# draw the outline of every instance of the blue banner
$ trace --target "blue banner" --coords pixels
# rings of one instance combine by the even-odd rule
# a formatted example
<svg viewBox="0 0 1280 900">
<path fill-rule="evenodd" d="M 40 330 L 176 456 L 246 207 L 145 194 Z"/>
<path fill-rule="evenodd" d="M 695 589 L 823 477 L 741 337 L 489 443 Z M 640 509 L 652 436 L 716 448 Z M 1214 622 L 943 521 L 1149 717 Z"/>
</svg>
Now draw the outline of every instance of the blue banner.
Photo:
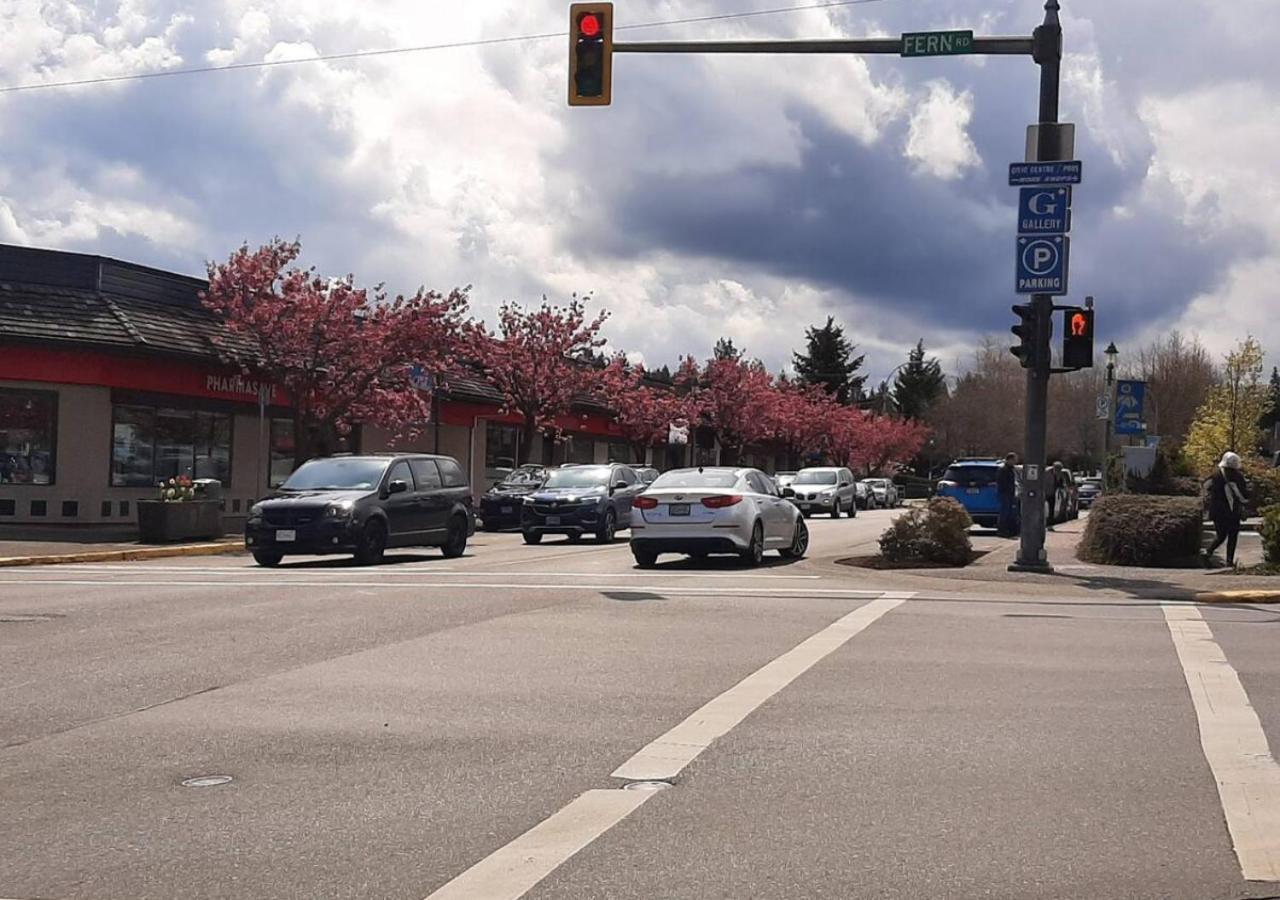
<svg viewBox="0 0 1280 900">
<path fill-rule="evenodd" d="M 1146 383 L 1141 381 L 1129 381 L 1121 380 L 1116 383 L 1116 394 L 1114 428 L 1116 434 L 1138 435 L 1145 433 L 1144 412 Z"/>
</svg>

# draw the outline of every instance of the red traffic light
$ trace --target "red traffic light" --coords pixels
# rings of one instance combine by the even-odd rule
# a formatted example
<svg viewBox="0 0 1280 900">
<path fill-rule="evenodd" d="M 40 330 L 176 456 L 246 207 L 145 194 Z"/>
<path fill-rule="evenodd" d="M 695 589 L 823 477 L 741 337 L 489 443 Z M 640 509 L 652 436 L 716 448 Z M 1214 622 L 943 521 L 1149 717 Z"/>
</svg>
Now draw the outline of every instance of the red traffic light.
<svg viewBox="0 0 1280 900">
<path fill-rule="evenodd" d="M 600 36 L 602 28 L 599 17 L 595 14 L 588 13 L 581 17 L 579 21 L 579 31 L 581 36 L 587 38 L 596 38 Z"/>
<path fill-rule="evenodd" d="M 1087 336 L 1089 323 L 1087 318 L 1082 312 L 1078 312 L 1071 316 L 1070 325 L 1070 332 L 1072 336 L 1077 336 L 1082 337 Z"/>
</svg>

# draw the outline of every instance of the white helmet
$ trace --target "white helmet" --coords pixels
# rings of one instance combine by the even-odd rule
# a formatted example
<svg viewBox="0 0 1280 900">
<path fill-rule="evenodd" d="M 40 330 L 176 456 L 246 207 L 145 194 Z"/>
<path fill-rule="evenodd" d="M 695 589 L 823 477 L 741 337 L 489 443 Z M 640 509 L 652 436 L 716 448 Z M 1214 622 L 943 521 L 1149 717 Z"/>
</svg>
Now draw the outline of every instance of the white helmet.
<svg viewBox="0 0 1280 900">
<path fill-rule="evenodd" d="M 1241 458 L 1236 452 L 1227 451 L 1223 456 L 1219 464 L 1220 468 L 1231 469 L 1241 469 Z"/>
</svg>

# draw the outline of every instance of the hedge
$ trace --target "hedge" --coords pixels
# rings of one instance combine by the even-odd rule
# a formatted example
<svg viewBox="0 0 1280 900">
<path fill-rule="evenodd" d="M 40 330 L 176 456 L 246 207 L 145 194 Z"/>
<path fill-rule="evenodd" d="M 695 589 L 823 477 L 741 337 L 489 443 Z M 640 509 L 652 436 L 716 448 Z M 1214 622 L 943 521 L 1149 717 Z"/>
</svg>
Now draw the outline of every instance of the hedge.
<svg viewBox="0 0 1280 900">
<path fill-rule="evenodd" d="M 1273 505 L 1261 509 L 1263 520 L 1259 530 L 1262 537 L 1265 561 L 1272 566 L 1280 566 L 1280 505 Z"/>
<path fill-rule="evenodd" d="M 1077 549 L 1079 558 L 1088 562 L 1107 565 L 1152 566 L 1177 566 L 1193 560 L 1200 554 L 1203 530 L 1203 516 L 1201 500 L 1194 498 L 1122 494 L 1100 497 L 1091 509 L 1082 541 Z"/>
<path fill-rule="evenodd" d="M 879 542 L 883 558 L 893 563 L 935 563 L 959 567 L 967 565 L 972 560 L 972 547 L 968 532 L 973 523 L 966 509 L 953 498 L 932 498 L 925 507 L 915 507 L 897 518 L 881 536 Z"/>
</svg>

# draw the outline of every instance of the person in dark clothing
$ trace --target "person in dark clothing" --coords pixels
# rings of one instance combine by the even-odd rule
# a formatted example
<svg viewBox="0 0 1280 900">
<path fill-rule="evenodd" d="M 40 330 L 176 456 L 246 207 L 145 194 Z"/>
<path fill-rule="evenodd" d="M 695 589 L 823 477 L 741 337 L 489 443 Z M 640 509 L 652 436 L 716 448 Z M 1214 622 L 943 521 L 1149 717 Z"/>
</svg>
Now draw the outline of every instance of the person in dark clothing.
<svg viewBox="0 0 1280 900">
<path fill-rule="evenodd" d="M 997 489 L 1000 506 L 998 524 L 998 532 L 1001 536 L 1014 537 L 1019 533 L 1017 486 L 1016 454 L 1009 452 L 997 472 Z"/>
<path fill-rule="evenodd" d="M 1206 559 L 1210 559 L 1219 547 L 1226 543 L 1228 565 L 1234 566 L 1238 540 L 1248 495 L 1247 483 L 1241 470 L 1240 456 L 1233 452 L 1226 452 L 1209 482 L 1209 513 L 1215 529 L 1215 541 L 1205 552 Z"/>
</svg>

